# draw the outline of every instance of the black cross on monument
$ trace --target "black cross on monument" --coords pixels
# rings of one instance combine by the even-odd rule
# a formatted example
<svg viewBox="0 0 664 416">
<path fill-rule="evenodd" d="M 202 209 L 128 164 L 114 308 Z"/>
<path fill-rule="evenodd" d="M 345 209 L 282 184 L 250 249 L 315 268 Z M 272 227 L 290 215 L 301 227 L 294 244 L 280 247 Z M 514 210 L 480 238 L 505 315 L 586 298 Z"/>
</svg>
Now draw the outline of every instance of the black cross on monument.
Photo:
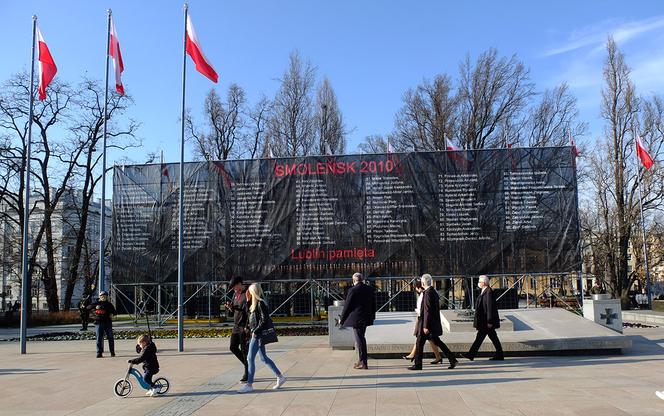
<svg viewBox="0 0 664 416">
<path fill-rule="evenodd" d="M 617 319 L 617 314 L 613 313 L 611 308 L 607 308 L 606 307 L 605 312 L 600 314 L 600 319 L 604 319 L 606 325 L 610 325 L 614 322 L 612 322 L 613 319 Z"/>
</svg>

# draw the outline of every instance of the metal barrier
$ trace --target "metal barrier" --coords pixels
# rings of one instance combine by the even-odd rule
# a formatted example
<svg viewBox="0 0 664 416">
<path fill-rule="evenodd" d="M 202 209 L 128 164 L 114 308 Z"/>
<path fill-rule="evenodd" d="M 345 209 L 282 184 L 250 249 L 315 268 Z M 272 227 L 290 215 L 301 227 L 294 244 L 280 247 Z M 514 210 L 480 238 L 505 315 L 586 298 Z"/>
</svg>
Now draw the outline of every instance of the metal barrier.
<svg viewBox="0 0 664 416">
<path fill-rule="evenodd" d="M 579 313 L 583 290 L 580 274 L 566 274 L 494 275 L 490 276 L 499 309 L 510 309 L 540 307 L 562 307 Z M 294 322 L 317 324 L 326 317 L 328 307 L 336 300 L 343 300 L 351 284 L 351 279 L 292 279 L 260 282 L 262 289 L 275 317 L 291 318 Z M 147 313 L 153 316 L 158 325 L 162 325 L 177 315 L 177 283 L 137 283 L 133 284 L 111 284 L 111 293 L 119 313 L 130 315 L 136 324 L 140 314 Z M 190 318 L 207 319 L 209 327 L 221 316 L 230 317 L 224 306 L 224 302 L 232 300 L 232 291 L 227 282 L 207 282 L 185 283 L 185 316 Z M 367 278 L 368 283 L 375 287 L 377 312 L 402 312 L 413 311 L 416 306 L 415 281 L 417 277 L 400 277 Z M 442 309 L 472 309 L 479 290 L 477 286 L 477 276 L 433 276 L 434 286 L 440 296 Z"/>
</svg>

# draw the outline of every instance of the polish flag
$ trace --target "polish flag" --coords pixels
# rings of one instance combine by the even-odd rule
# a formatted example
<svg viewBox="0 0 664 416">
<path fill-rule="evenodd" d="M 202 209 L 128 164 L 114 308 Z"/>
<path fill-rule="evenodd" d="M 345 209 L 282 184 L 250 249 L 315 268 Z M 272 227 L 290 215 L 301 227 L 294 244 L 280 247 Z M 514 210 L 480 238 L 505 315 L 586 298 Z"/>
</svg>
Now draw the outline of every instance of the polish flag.
<svg viewBox="0 0 664 416">
<path fill-rule="evenodd" d="M 569 135 L 570 145 L 572 148 L 572 155 L 575 157 L 579 157 L 581 153 L 580 152 L 577 147 L 574 139 L 570 131 Z"/>
<path fill-rule="evenodd" d="M 110 33 L 109 56 L 113 59 L 113 63 L 115 75 L 116 85 L 116 90 L 119 94 L 124 95 L 124 88 L 121 79 L 121 75 L 124 70 L 123 60 L 121 54 L 119 41 L 112 18 L 111 17 Z"/>
<path fill-rule="evenodd" d="M 40 100 L 46 100 L 46 89 L 49 84 L 57 73 L 57 68 L 47 45 L 38 26 L 36 29 L 37 35 L 39 54 L 38 60 L 39 62 L 39 84 L 38 91 Z"/>
<path fill-rule="evenodd" d="M 446 141 L 446 150 L 449 151 L 455 151 L 459 150 L 449 139 L 445 139 Z"/>
<path fill-rule="evenodd" d="M 636 135 L 636 141 L 635 139 L 636 146 L 636 150 L 638 158 L 640 159 L 643 165 L 646 169 L 650 169 L 653 165 L 655 163 L 643 145 L 640 137 Z"/>
<path fill-rule="evenodd" d="M 197 70 L 216 84 L 218 80 L 218 75 L 203 53 L 202 49 L 189 15 L 187 13 L 186 30 L 186 51 L 191 57 L 195 64 Z"/>
</svg>

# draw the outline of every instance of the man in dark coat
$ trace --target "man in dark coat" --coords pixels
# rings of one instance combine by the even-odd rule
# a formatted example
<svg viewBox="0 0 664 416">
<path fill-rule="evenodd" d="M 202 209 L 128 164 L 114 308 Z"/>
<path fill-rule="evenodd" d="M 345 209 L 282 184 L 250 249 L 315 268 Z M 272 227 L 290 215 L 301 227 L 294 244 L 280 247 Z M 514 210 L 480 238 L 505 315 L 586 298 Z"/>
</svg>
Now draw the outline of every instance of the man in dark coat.
<svg viewBox="0 0 664 416">
<path fill-rule="evenodd" d="M 477 330 L 476 338 L 470 350 L 466 356 L 469 360 L 473 360 L 487 335 L 493 343 L 496 353 L 490 360 L 504 360 L 504 356 L 501 344 L 496 333 L 496 329 L 500 327 L 500 322 L 497 305 L 494 298 L 493 293 L 489 285 L 489 278 L 485 274 L 479 277 L 478 287 L 482 290 L 476 300 L 475 309 L 474 326 Z"/>
<path fill-rule="evenodd" d="M 453 354 L 440 338 L 443 333 L 440 315 L 440 306 L 439 295 L 432 286 L 432 278 L 430 274 L 424 274 L 421 278 L 422 285 L 424 289 L 422 303 L 420 310 L 419 327 L 417 331 L 416 352 L 415 361 L 413 366 L 409 367 L 410 370 L 422 370 L 423 351 L 425 343 L 430 340 L 437 346 L 438 346 L 444 355 L 450 362 L 448 369 L 453 369 L 457 365 L 458 361 Z"/>
<path fill-rule="evenodd" d="M 99 301 L 95 302 L 87 307 L 93 312 L 95 320 L 97 358 L 102 358 L 103 354 L 103 340 L 105 334 L 108 340 L 109 348 L 111 357 L 115 357 L 113 330 L 112 327 L 112 317 L 116 314 L 116 310 L 111 302 L 108 301 L 108 293 L 102 290 L 99 294 Z"/>
<path fill-rule="evenodd" d="M 85 293 L 80 301 L 79 300 L 78 306 L 82 327 L 79 331 L 86 331 L 89 323 L 89 317 L 90 311 L 88 307 L 91 303 L 91 294 Z"/>
<path fill-rule="evenodd" d="M 241 277 L 237 276 L 232 278 L 229 284 L 233 291 L 233 298 L 232 302 L 226 302 L 226 308 L 233 311 L 234 322 L 230 342 L 230 350 L 244 366 L 244 375 L 240 381 L 244 384 L 247 380 L 247 359 L 249 336 L 247 326 L 248 310 L 246 298 L 245 294 L 246 290 Z"/>
<path fill-rule="evenodd" d="M 354 335 L 359 356 L 359 360 L 354 366 L 355 369 L 368 369 L 367 358 L 367 347 L 365 335 L 367 326 L 373 325 L 375 319 L 376 307 L 374 289 L 363 282 L 363 275 L 356 272 L 353 276 L 353 285 L 348 292 L 339 324 L 343 327 L 352 327 L 354 330 Z"/>
</svg>

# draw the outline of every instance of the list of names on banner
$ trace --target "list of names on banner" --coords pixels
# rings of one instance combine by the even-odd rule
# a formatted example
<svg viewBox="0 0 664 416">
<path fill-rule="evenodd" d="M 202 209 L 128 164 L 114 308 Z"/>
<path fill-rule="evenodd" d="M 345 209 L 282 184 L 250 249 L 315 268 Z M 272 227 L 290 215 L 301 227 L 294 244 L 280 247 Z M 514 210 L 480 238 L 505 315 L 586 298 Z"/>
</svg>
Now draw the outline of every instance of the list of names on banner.
<svg viewBox="0 0 664 416">
<path fill-rule="evenodd" d="M 275 201 L 268 199 L 264 192 L 265 186 L 265 182 L 251 182 L 247 183 L 237 183 L 231 188 L 230 209 L 230 221 L 231 247 L 260 247 L 261 243 L 263 239 L 272 237 L 272 230 L 270 225 L 265 220 L 270 211 L 275 207 Z"/>
<path fill-rule="evenodd" d="M 438 174 L 438 181 L 439 188 L 440 236 L 441 242 L 475 240 L 487 240 L 491 237 L 482 234 L 478 216 L 479 210 L 485 204 L 478 199 L 478 175 L 474 173 L 466 173 L 462 174 Z"/>
<path fill-rule="evenodd" d="M 335 219 L 334 208 L 337 198 L 330 197 L 324 180 L 316 178 L 298 178 L 296 182 L 295 200 L 296 214 L 296 241 L 297 245 L 334 245 L 335 241 L 330 236 L 328 230 L 331 227 L 345 225 L 346 221 Z"/>
<path fill-rule="evenodd" d="M 366 207 L 366 229 L 367 243 L 402 243 L 411 241 L 415 237 L 421 236 L 406 233 L 406 226 L 409 222 L 410 212 L 415 208 L 414 204 L 406 202 L 411 199 L 414 193 L 412 185 L 406 183 L 397 176 L 370 176 L 365 179 Z"/>
<path fill-rule="evenodd" d="M 539 203 L 543 196 L 564 188 L 564 185 L 551 185 L 547 184 L 547 171 L 543 170 L 522 170 L 520 171 L 505 171 L 503 177 L 504 190 L 505 222 L 506 231 L 531 230 L 535 230 L 544 217 L 544 215 L 540 208 Z"/>
<path fill-rule="evenodd" d="M 114 215 L 117 223 L 118 231 L 115 243 L 120 250 L 136 251 L 144 250 L 150 238 L 149 227 L 153 222 L 154 216 L 152 209 L 155 203 L 154 198 L 146 192 L 144 188 L 138 185 L 127 185 L 123 191 L 122 198 L 119 205 L 114 208 Z"/>
<path fill-rule="evenodd" d="M 212 234 L 211 220 L 208 215 L 208 207 L 212 202 L 212 192 L 206 187 L 195 186 L 197 184 L 185 184 L 183 199 L 184 212 L 183 223 L 184 223 L 183 244 L 183 249 L 199 249 L 204 247 Z M 172 205 L 173 212 L 171 225 L 172 231 L 177 231 L 178 227 L 178 202 Z M 177 238 L 171 240 L 171 249 L 175 250 L 178 246 Z"/>
</svg>

